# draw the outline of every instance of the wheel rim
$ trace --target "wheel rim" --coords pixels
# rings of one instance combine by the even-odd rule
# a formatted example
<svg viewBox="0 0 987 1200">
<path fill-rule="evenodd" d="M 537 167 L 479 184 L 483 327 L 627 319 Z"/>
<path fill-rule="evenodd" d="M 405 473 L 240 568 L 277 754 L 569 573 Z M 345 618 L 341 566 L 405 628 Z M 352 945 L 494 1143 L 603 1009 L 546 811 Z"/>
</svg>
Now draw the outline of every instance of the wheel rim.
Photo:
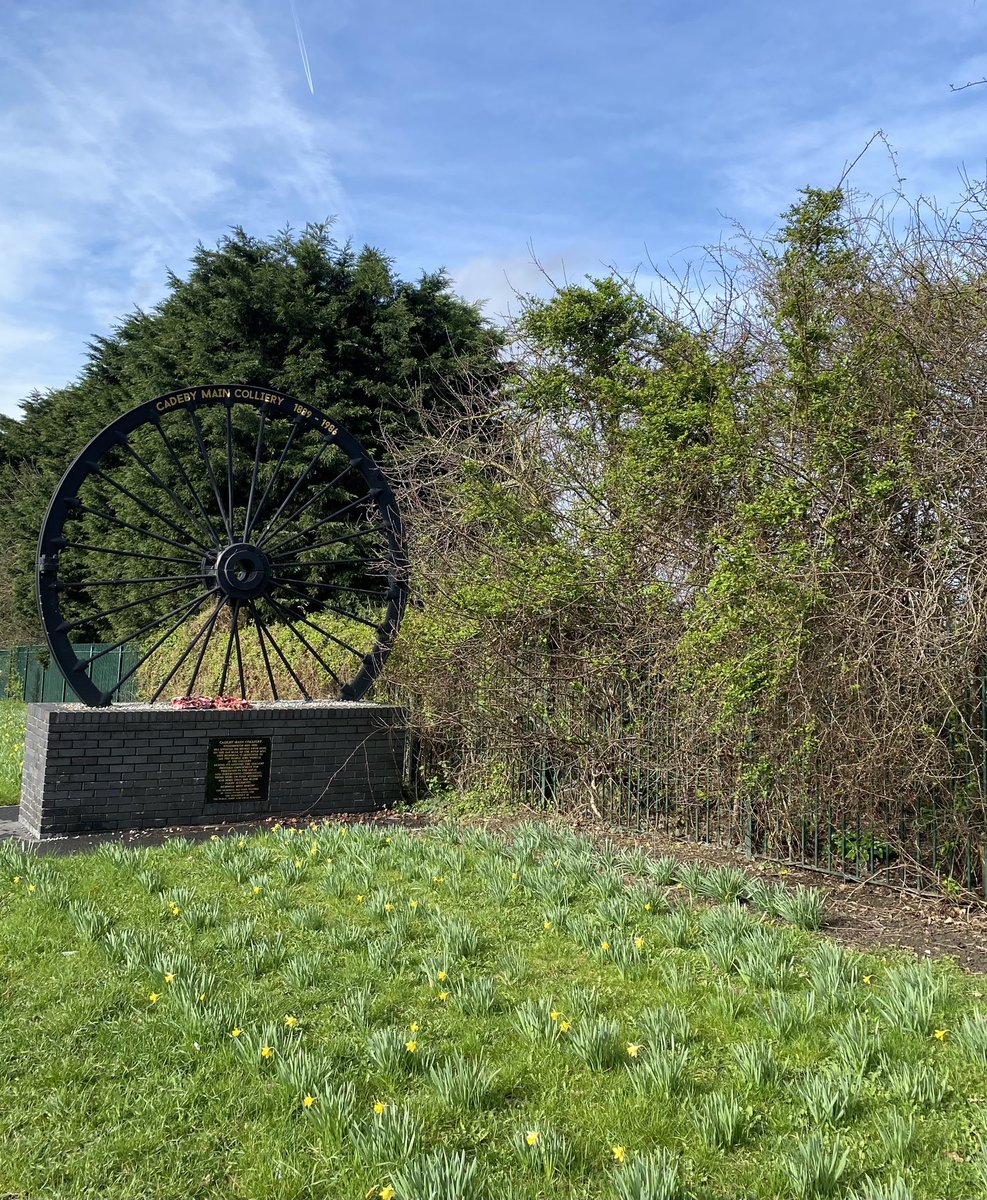
<svg viewBox="0 0 987 1200">
<path fill-rule="evenodd" d="M 37 584 L 42 624 L 52 657 L 84 704 L 105 705 L 120 697 L 139 677 L 153 702 L 182 689 L 190 693 L 219 671 L 218 690 L 256 698 L 309 700 L 324 695 L 352 701 L 364 696 L 379 674 L 394 642 L 406 599 L 406 572 L 400 517 L 385 477 L 357 440 L 320 411 L 280 392 L 232 384 L 195 387 L 157 397 L 120 416 L 93 439 L 65 473 L 50 503 L 39 541 Z M 97 682 L 99 661 L 115 651 L 127 652 L 131 661 L 112 684 Z M 103 647 L 94 653 L 78 649 L 95 641 Z"/>
</svg>

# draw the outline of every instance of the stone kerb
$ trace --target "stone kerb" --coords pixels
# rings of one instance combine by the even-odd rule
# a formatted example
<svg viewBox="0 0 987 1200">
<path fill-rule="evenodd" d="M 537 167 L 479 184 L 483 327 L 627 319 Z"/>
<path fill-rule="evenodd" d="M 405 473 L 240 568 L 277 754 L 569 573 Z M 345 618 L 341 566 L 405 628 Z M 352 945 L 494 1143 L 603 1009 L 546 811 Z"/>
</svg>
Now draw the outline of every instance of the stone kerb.
<svg viewBox="0 0 987 1200">
<path fill-rule="evenodd" d="M 248 820 L 269 816 L 371 811 L 393 806 L 402 799 L 405 721 L 399 706 L 335 702 L 259 703 L 246 710 L 180 710 L 154 705 L 133 704 L 99 708 L 68 704 L 30 704 L 28 710 L 20 816 L 22 835 L 37 839 L 94 832 Z"/>
</svg>

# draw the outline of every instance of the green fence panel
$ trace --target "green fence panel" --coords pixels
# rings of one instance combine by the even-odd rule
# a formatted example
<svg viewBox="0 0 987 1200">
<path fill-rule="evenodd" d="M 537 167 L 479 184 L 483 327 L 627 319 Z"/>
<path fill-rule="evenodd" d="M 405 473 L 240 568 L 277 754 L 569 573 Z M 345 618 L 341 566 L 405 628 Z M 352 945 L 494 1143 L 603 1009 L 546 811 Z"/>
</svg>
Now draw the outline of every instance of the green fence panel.
<svg viewBox="0 0 987 1200">
<path fill-rule="evenodd" d="M 12 699 L 30 702 L 77 702 L 78 698 L 57 666 L 51 660 L 47 648 L 39 646 L 24 646 L 0 650 L 0 699 Z M 91 670 L 92 679 L 102 690 L 110 690 L 131 670 L 140 655 L 136 652 L 116 647 L 96 660 Z M 125 701 L 138 699 L 136 678 L 132 677 L 125 684 L 117 699 Z M 77 649 L 80 658 L 106 650 L 106 644 L 80 644 Z"/>
</svg>

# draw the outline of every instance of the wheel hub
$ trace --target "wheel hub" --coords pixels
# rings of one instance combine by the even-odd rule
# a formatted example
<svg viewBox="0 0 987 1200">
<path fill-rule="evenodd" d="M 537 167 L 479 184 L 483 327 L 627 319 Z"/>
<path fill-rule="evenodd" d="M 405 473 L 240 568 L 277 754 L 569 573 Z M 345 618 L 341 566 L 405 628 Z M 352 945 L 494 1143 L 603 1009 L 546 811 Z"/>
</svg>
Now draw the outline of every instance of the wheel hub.
<svg viewBox="0 0 987 1200">
<path fill-rule="evenodd" d="M 204 572 L 214 577 L 219 587 L 225 595 L 234 599 L 248 600 L 264 594 L 268 590 L 272 576 L 272 567 L 267 555 L 257 547 L 249 543 L 242 542 L 230 545 L 220 550 L 213 561 L 204 563 Z"/>
</svg>

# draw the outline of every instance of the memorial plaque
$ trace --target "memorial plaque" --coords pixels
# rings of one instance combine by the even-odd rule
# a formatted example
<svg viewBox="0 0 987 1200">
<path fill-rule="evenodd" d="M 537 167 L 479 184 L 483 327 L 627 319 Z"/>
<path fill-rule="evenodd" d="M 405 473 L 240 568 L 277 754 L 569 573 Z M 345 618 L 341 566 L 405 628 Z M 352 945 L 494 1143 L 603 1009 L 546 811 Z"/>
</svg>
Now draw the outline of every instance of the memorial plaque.
<svg viewBox="0 0 987 1200">
<path fill-rule="evenodd" d="M 208 758 L 206 780 L 206 802 L 259 804 L 268 801 L 270 774 L 271 738 L 267 737 L 242 738 L 209 738 L 208 743 Z"/>
</svg>

